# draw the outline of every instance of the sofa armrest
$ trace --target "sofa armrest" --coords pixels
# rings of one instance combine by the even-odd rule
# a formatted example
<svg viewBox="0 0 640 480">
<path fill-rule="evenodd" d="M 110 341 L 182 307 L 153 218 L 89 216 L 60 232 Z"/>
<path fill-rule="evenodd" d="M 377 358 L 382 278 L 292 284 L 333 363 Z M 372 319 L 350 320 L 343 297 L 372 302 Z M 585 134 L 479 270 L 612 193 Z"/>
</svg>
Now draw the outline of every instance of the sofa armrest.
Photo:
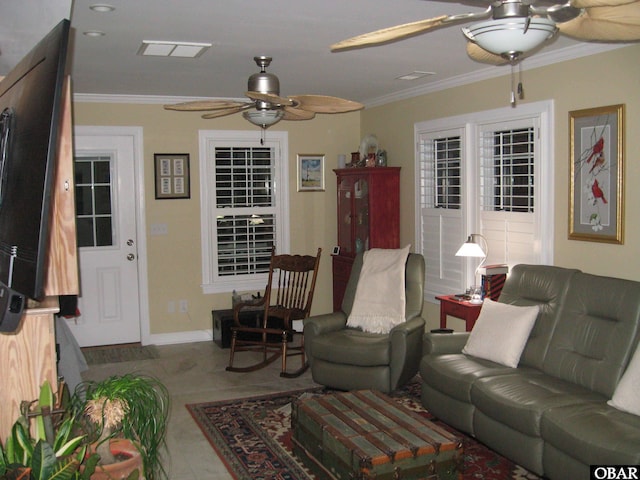
<svg viewBox="0 0 640 480">
<path fill-rule="evenodd" d="M 460 353 L 465 345 L 469 336 L 469 332 L 437 333 L 428 332 L 424 335 L 423 344 L 423 353 L 426 354 L 438 355 L 447 354 Z"/>
<path fill-rule="evenodd" d="M 409 335 L 417 331 L 419 331 L 421 335 L 424 334 L 424 327 L 426 322 L 422 317 L 418 316 L 414 316 L 414 317 L 392 328 L 392 329 L 389 333 L 392 338 L 393 343 L 393 337 L 399 335 Z"/>
<path fill-rule="evenodd" d="M 305 336 L 308 332 L 314 336 L 316 335 L 345 328 L 347 320 L 346 316 L 343 312 L 339 311 L 326 314 L 317 315 L 303 320 Z"/>
<path fill-rule="evenodd" d="M 422 355 L 422 340 L 424 333 L 425 320 L 421 317 L 415 317 L 401 324 L 396 326 L 390 331 L 391 351 L 391 362 L 390 366 L 391 384 L 391 389 L 395 389 L 396 387 L 405 383 L 409 380 L 417 373 Z"/>
<path fill-rule="evenodd" d="M 341 311 L 318 315 L 308 318 L 303 321 L 303 338 L 305 347 L 305 351 L 309 364 L 313 364 L 313 353 L 312 349 L 313 341 L 315 337 L 328 332 L 341 330 L 345 328 L 347 320 L 346 314 Z"/>
</svg>

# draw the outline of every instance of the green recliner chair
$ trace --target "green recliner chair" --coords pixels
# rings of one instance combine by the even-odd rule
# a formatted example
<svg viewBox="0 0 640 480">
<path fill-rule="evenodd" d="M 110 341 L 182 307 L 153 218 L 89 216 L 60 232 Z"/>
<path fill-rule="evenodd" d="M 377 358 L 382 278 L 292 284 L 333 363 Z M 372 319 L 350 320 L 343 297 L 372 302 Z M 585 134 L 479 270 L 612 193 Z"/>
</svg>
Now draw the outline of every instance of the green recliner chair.
<svg viewBox="0 0 640 480">
<path fill-rule="evenodd" d="M 359 276 L 363 260 L 362 254 L 358 254 L 355 259 L 342 304 L 341 311 L 310 317 L 304 321 L 304 345 L 314 382 L 340 390 L 373 389 L 388 393 L 403 385 L 416 375 L 422 355 L 422 340 L 426 321 L 421 317 L 424 297 L 425 265 L 423 256 L 418 254 L 408 254 L 405 273 L 406 321 L 396 326 L 387 334 L 366 333 L 359 329 L 346 327 L 347 319 L 352 309 Z"/>
</svg>

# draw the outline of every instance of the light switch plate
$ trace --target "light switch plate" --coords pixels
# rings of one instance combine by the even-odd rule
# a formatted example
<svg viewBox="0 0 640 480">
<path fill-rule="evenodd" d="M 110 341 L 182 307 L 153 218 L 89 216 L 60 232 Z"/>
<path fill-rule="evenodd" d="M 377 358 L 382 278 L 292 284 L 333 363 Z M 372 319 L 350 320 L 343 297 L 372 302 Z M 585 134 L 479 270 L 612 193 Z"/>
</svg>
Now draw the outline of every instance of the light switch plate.
<svg viewBox="0 0 640 480">
<path fill-rule="evenodd" d="M 150 230 L 150 234 L 155 236 L 160 235 L 167 235 L 168 233 L 168 225 L 165 223 L 161 223 L 157 224 L 152 224 Z"/>
</svg>

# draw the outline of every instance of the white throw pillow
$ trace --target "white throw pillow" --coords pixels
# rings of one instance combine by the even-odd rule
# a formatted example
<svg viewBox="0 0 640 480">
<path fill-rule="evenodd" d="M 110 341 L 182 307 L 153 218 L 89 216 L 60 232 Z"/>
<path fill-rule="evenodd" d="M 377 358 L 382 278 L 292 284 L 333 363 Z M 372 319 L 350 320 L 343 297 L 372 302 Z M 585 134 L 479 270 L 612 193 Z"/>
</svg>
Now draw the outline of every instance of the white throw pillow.
<svg viewBox="0 0 640 480">
<path fill-rule="evenodd" d="M 480 314 L 470 334 L 462 353 L 493 361 L 513 368 L 517 367 L 522 353 L 537 318 L 539 306 L 517 306 L 496 302 L 486 298 L 483 303 Z"/>
<path fill-rule="evenodd" d="M 619 410 L 640 416 L 640 348 L 637 348 L 628 366 L 616 388 L 612 398 L 607 403 L 611 406 Z"/>
</svg>

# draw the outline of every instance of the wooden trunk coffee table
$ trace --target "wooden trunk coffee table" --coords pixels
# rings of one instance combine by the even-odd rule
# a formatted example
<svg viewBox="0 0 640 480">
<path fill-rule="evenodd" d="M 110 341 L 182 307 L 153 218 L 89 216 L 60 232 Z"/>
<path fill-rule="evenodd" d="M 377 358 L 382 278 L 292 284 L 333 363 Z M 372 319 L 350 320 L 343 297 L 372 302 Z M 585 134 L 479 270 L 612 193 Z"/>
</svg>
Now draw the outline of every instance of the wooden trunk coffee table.
<svg viewBox="0 0 640 480">
<path fill-rule="evenodd" d="M 339 479 L 459 479 L 463 460 L 462 440 L 414 412 L 397 403 L 382 393 L 370 390 L 363 390 L 326 395 L 303 396 L 293 403 L 292 422 L 294 452 L 313 472 L 318 478 Z"/>
</svg>

